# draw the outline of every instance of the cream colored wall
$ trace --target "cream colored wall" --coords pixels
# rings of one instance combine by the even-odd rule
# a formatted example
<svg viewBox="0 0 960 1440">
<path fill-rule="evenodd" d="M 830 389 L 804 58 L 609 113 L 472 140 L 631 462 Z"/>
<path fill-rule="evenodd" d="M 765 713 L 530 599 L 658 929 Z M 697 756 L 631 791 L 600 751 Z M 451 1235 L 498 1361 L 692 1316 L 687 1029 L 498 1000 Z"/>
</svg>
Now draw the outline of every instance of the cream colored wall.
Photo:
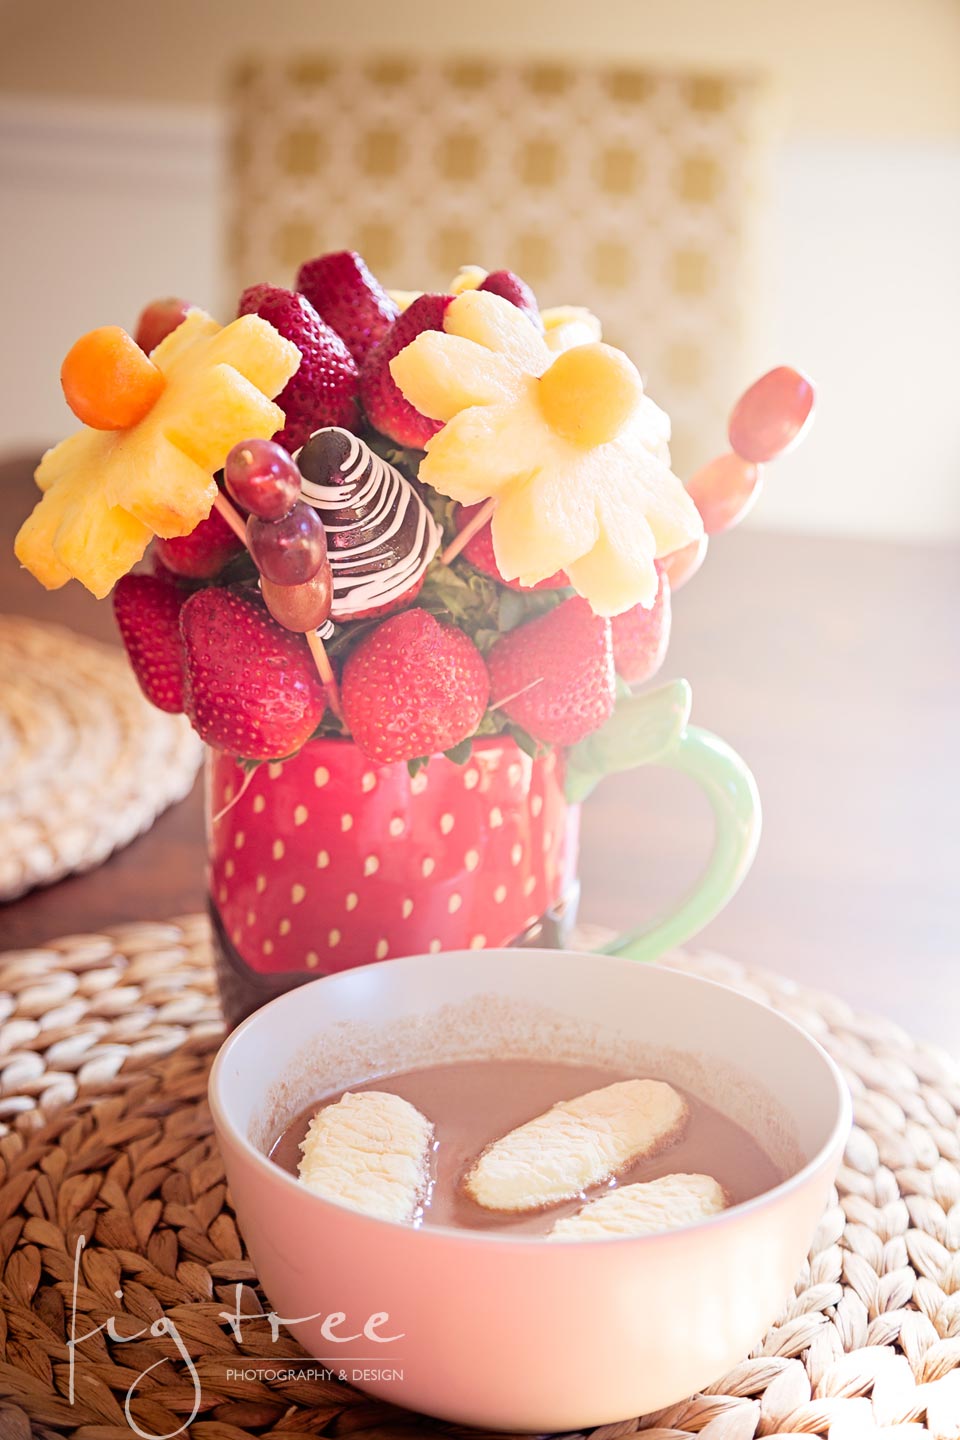
<svg viewBox="0 0 960 1440">
<path fill-rule="evenodd" d="M 18 363 L 0 390 L 0 447 L 52 439 L 71 425 L 51 379 L 75 334 L 106 320 L 129 324 L 144 298 L 163 292 L 182 293 L 216 308 L 224 300 L 217 287 L 219 132 L 216 113 L 230 59 L 262 47 L 285 54 L 331 48 L 619 58 L 707 67 L 750 66 L 770 73 L 779 95 L 780 136 L 771 188 L 766 300 L 758 306 L 757 369 L 788 360 L 808 368 L 822 387 L 820 417 L 807 446 L 776 469 L 751 525 L 928 539 L 960 538 L 960 436 L 954 395 L 960 307 L 960 4 L 951 0 L 657 0 L 599 0 L 571 3 L 489 0 L 470 8 L 453 0 L 351 0 L 350 4 L 260 0 L 83 0 L 0 0 L 0 204 L 19 221 L 0 239 L 0 308 L 8 333 L 19 334 Z M 47 299 L 42 326 L 36 326 L 38 296 Z"/>
<path fill-rule="evenodd" d="M 412 45 L 426 53 L 460 50 L 521 58 L 528 53 L 701 65 L 752 65 L 777 73 L 784 94 L 786 124 L 789 134 L 911 137 L 960 136 L 960 6 L 953 0 L 647 0 L 489 0 L 468 5 L 461 0 L 160 0 L 150 5 L 143 0 L 5 0 L 0 51 L 0 88 L 32 93 L 199 104 L 216 98 L 219 72 L 230 55 L 255 49 L 390 48 Z"/>
</svg>

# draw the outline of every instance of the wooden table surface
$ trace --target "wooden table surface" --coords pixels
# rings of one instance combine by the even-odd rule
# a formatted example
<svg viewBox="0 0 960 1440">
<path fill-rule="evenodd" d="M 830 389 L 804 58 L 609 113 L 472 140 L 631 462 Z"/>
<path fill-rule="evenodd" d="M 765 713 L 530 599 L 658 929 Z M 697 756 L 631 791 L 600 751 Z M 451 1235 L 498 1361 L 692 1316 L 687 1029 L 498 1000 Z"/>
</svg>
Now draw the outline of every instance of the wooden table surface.
<svg viewBox="0 0 960 1440">
<path fill-rule="evenodd" d="M 663 677 L 685 676 L 694 687 L 694 720 L 724 736 L 752 765 L 764 803 L 764 832 L 757 861 L 741 891 L 697 942 L 841 994 L 858 1006 L 894 1016 L 910 1030 L 960 1052 L 960 790 L 956 740 L 960 712 L 957 619 L 960 614 L 960 554 L 954 549 L 740 531 L 718 538 L 703 571 L 674 600 L 674 634 Z M 693 881 L 711 840 L 707 802 L 679 775 L 651 769 L 604 782 L 584 810 L 582 918 L 621 929 L 639 923 Z M 204 905 L 203 846 L 198 786 L 190 797 L 160 818 L 150 832 L 99 868 L 0 908 L 0 948 L 30 946 L 59 935 L 133 919 L 163 919 Z M 29 456 L 0 464 L 0 609 L 58 621 L 92 636 L 116 640 L 111 605 L 95 601 L 75 584 L 48 596 L 12 559 L 12 537 L 34 497 Z"/>
</svg>

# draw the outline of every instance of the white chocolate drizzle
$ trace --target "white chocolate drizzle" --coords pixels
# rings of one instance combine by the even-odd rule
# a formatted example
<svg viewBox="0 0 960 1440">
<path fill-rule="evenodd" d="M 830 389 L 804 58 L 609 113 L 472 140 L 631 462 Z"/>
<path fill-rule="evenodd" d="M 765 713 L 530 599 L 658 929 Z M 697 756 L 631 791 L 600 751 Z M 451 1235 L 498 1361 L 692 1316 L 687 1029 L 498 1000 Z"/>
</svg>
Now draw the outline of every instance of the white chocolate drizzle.
<svg viewBox="0 0 960 1440">
<path fill-rule="evenodd" d="M 333 583 L 331 618 L 335 621 L 348 620 L 363 612 L 398 602 L 418 584 L 442 541 L 441 530 L 415 488 L 396 468 L 374 453 L 360 438 L 335 426 L 316 432 L 296 456 L 302 472 L 302 499 L 320 513 L 325 529 Z M 313 469 L 319 479 L 309 478 Z"/>
</svg>

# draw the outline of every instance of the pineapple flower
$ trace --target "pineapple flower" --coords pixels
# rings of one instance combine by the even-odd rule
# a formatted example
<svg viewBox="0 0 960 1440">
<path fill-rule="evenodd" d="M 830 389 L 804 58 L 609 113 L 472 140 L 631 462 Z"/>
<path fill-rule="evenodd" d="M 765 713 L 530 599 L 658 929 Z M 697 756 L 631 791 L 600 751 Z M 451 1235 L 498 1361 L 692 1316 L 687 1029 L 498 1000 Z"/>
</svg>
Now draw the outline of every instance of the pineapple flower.
<svg viewBox="0 0 960 1440">
<path fill-rule="evenodd" d="M 269 438 L 284 425 L 284 413 L 273 401 L 300 365 L 300 351 L 259 316 L 245 316 L 223 327 L 201 309 L 191 309 L 182 323 L 155 348 L 150 357 L 165 379 L 158 398 L 142 419 L 123 429 L 107 431 L 85 426 L 44 454 L 34 478 L 44 495 L 21 528 L 14 547 L 19 561 L 48 589 L 57 589 L 74 576 L 100 599 L 141 557 L 154 534 L 166 538 L 188 534 L 209 514 L 218 491 L 214 477 L 234 444 L 250 438 Z"/>
<path fill-rule="evenodd" d="M 443 331 L 424 331 L 391 361 L 390 370 L 405 399 L 443 427 L 428 443 L 418 475 L 441 493 L 467 506 L 493 498 L 492 541 L 500 574 L 530 586 L 562 569 L 598 615 L 611 616 L 655 601 L 659 581 L 653 560 L 697 540 L 704 531 L 698 511 L 669 464 L 669 419 L 644 393 L 639 373 L 623 353 L 599 342 L 590 312 L 563 310 L 544 334 L 515 306 L 495 294 L 467 288 L 447 307 Z"/>
</svg>

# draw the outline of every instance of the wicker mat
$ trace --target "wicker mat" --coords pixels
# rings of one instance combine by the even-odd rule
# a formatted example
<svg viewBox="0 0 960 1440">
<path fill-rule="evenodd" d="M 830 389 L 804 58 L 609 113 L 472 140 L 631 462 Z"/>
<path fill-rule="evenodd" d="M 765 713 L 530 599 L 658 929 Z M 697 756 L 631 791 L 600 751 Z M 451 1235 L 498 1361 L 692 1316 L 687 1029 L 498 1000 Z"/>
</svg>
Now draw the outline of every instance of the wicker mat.
<svg viewBox="0 0 960 1440">
<path fill-rule="evenodd" d="M 253 1314 L 265 1307 L 230 1209 L 204 1097 L 207 1068 L 219 1036 L 205 919 L 191 917 L 165 925 L 133 925 L 103 935 L 67 937 L 42 950 L 0 956 L 0 1102 L 4 1131 L 0 1141 L 0 1437 L 76 1435 L 77 1440 L 131 1440 L 123 1399 L 136 1378 L 166 1357 L 138 1386 L 130 1411 L 141 1433 L 168 1434 L 184 1424 L 194 1402 L 193 1385 L 171 1337 L 152 1338 L 145 1327 L 165 1315 L 174 1322 L 202 1381 L 202 1408 L 189 1433 L 201 1440 L 234 1440 L 243 1435 L 356 1435 L 363 1440 L 476 1433 L 410 1416 L 329 1381 L 226 1378 L 241 1356 L 270 1358 L 268 1324 L 245 1324 L 239 1346 L 218 1312 L 233 1305 L 240 1285 L 242 1311 Z M 960 1437 L 960 1065 L 930 1047 L 917 1045 L 893 1023 L 857 1014 L 839 1000 L 705 954 L 673 956 L 668 963 L 721 981 L 785 1011 L 819 1038 L 842 1066 L 854 1093 L 856 1119 L 833 1203 L 824 1214 L 792 1299 L 756 1351 L 706 1391 L 660 1413 L 593 1431 L 594 1440 L 641 1432 L 648 1440 L 744 1440 L 804 1435 L 846 1440 Z M 86 1236 L 77 1294 L 78 1337 L 116 1316 L 116 1333 L 144 1337 L 121 1345 L 101 1333 L 78 1344 L 72 1404 L 67 1341 L 77 1240 Z"/>
<path fill-rule="evenodd" d="M 0 900 L 8 900 L 31 888 L 95 866 L 150 826 L 160 812 L 189 791 L 202 760 L 202 745 L 184 718 L 159 712 L 143 698 L 122 652 L 59 627 L 15 616 L 0 616 Z"/>
</svg>

